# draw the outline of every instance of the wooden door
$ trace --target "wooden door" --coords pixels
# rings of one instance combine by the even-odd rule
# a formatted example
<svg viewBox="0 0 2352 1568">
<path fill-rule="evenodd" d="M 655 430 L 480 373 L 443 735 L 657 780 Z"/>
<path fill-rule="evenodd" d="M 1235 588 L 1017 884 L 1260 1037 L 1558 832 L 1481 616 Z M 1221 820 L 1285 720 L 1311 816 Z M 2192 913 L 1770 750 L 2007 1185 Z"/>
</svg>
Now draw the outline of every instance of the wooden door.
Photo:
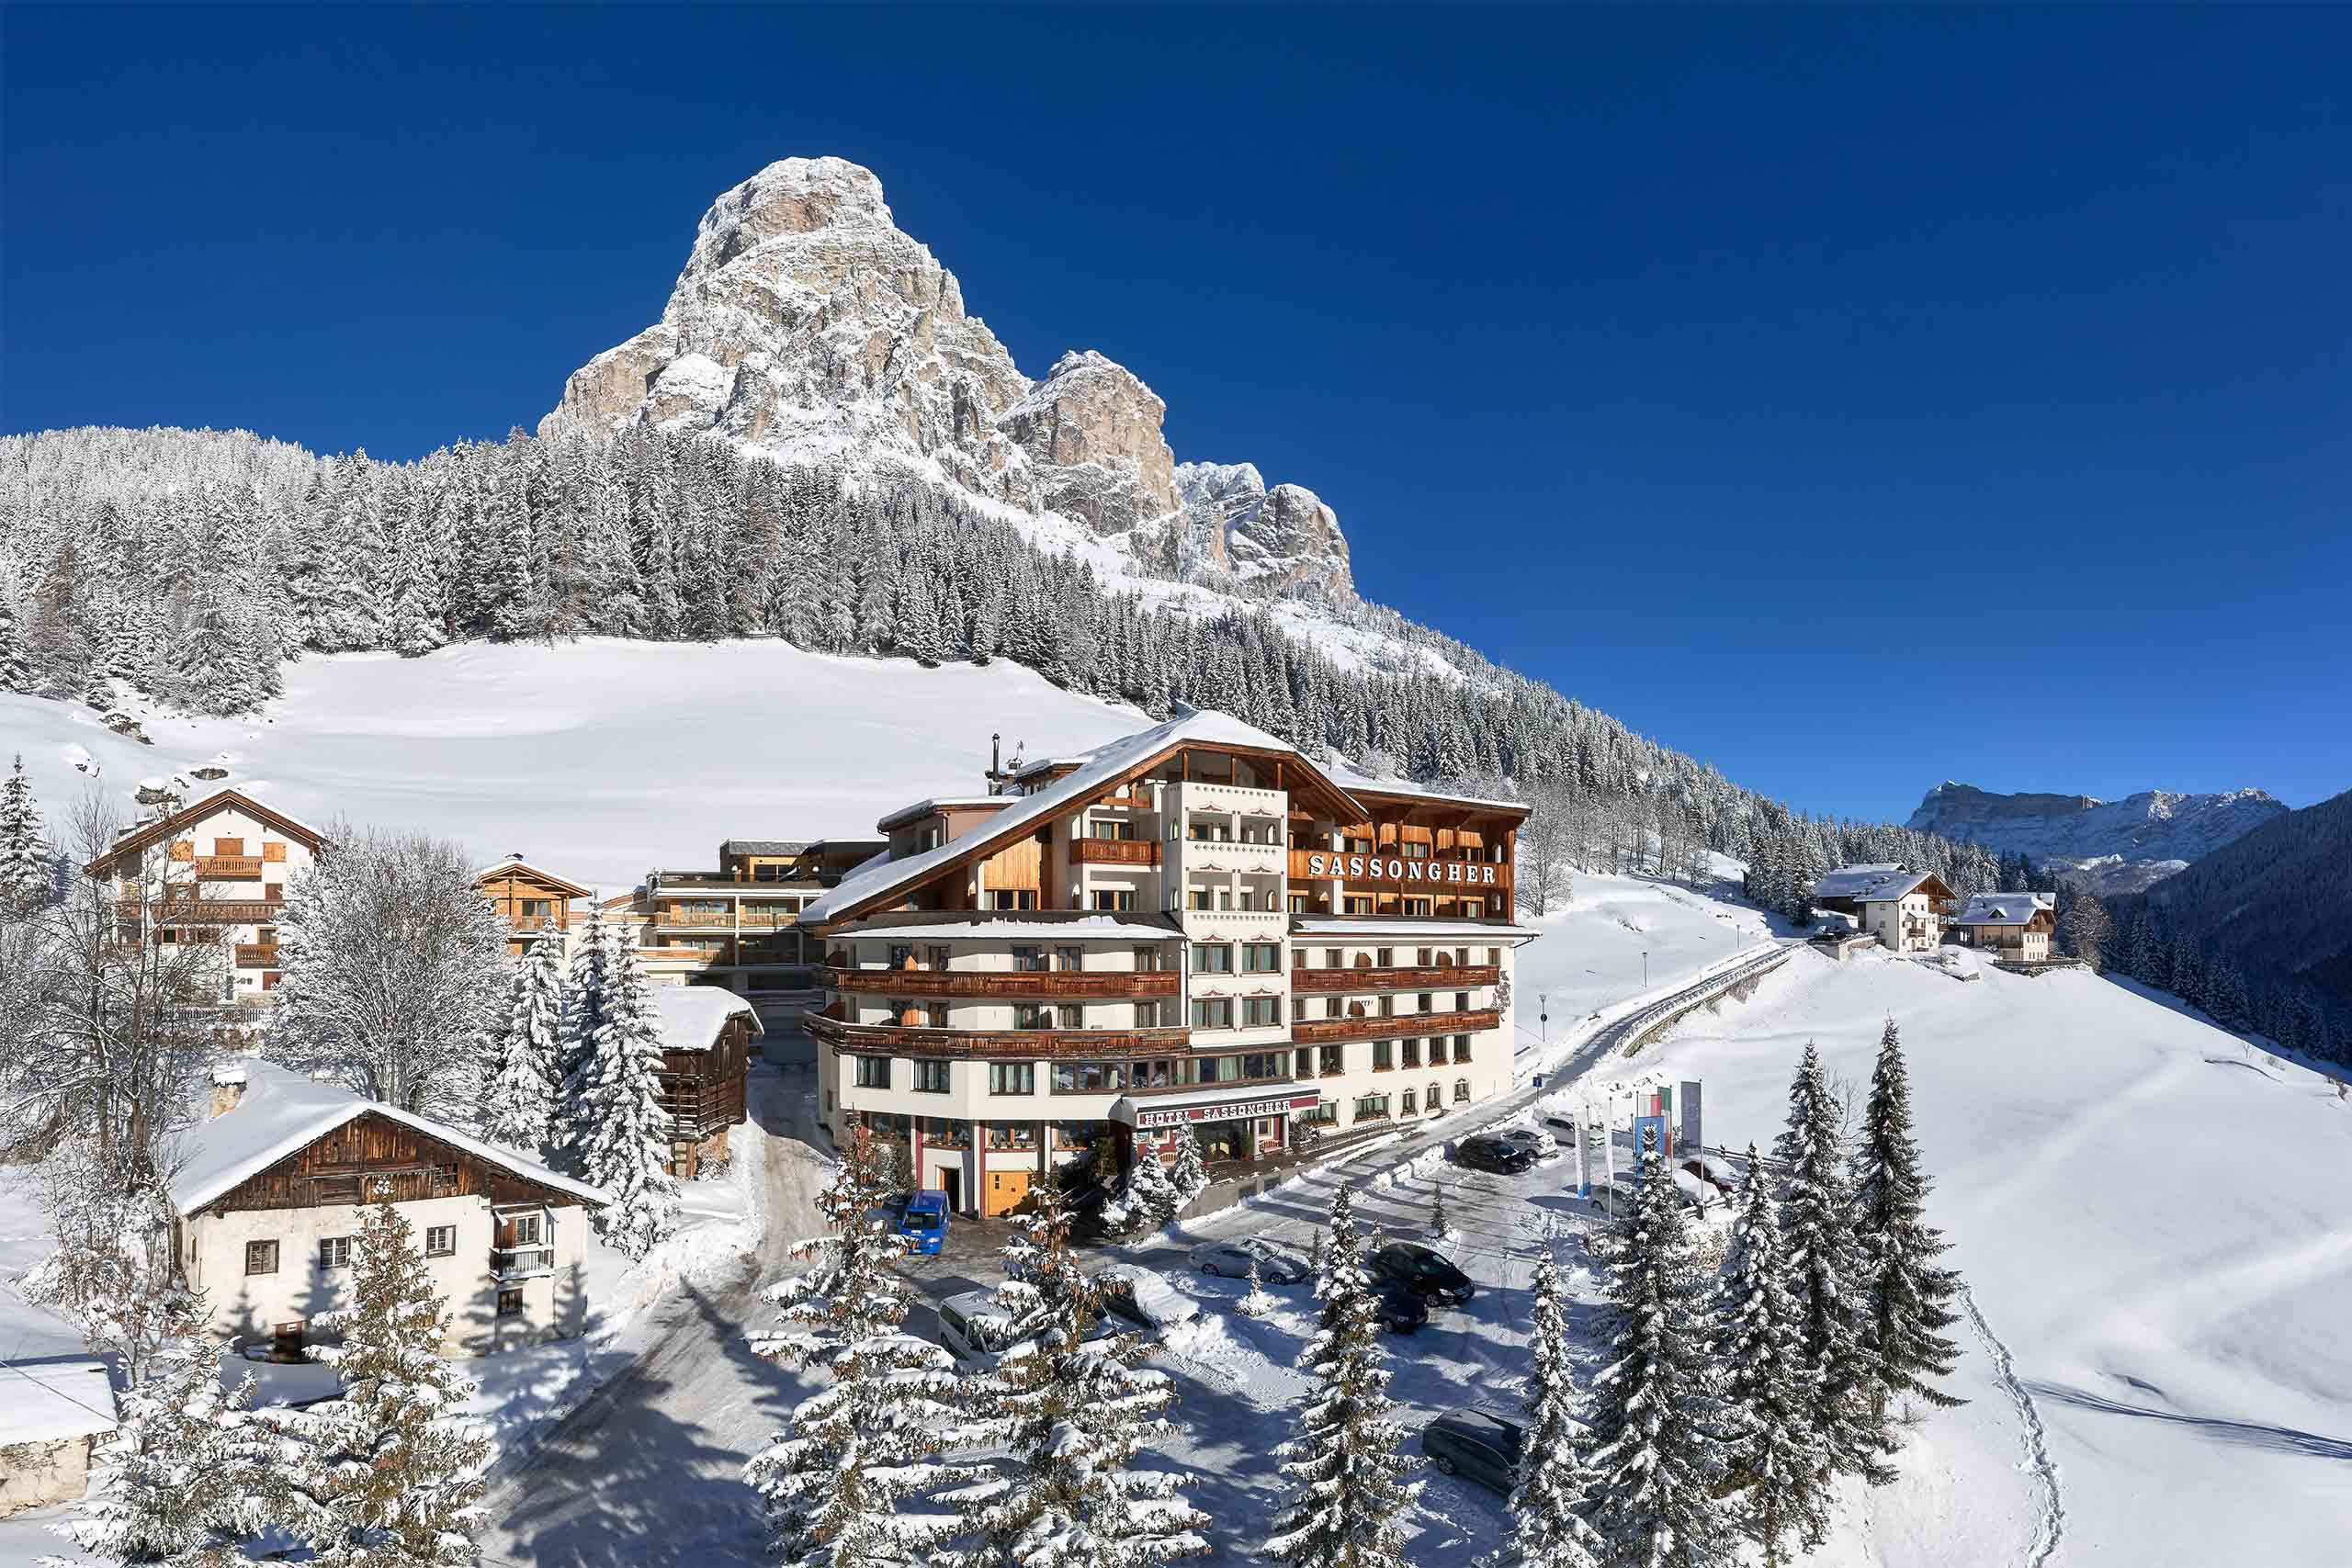
<svg viewBox="0 0 2352 1568">
<path fill-rule="evenodd" d="M 1012 1212 L 1026 1201 L 1034 1173 L 1026 1169 L 993 1170 L 988 1173 L 982 1210 L 986 1216 L 993 1217 Z"/>
</svg>

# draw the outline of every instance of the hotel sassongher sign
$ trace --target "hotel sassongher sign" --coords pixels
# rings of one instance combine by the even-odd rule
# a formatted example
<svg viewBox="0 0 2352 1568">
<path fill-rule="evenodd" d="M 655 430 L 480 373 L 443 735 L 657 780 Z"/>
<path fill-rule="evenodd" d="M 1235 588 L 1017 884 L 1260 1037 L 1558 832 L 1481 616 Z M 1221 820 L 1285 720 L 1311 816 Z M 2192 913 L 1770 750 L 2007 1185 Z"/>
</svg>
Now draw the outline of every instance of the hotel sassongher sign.
<svg viewBox="0 0 2352 1568">
<path fill-rule="evenodd" d="M 1359 855 L 1317 853 L 1307 856 L 1308 877 L 1337 877 L 1347 881 L 1454 886 L 1496 886 L 1498 867 L 1491 863 L 1454 861 L 1430 861 Z"/>
</svg>

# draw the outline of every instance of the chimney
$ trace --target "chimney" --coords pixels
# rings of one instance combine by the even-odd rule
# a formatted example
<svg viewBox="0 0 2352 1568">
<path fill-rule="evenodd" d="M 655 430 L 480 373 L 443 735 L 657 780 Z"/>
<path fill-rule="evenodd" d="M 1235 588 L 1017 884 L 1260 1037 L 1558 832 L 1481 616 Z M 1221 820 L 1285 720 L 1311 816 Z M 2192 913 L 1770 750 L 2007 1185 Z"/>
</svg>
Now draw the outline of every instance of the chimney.
<svg viewBox="0 0 2352 1568">
<path fill-rule="evenodd" d="M 217 1118 L 236 1108 L 241 1102 L 246 1090 L 248 1069 L 243 1063 L 225 1062 L 215 1065 L 211 1069 L 210 1081 L 212 1089 L 210 1117 Z"/>
</svg>

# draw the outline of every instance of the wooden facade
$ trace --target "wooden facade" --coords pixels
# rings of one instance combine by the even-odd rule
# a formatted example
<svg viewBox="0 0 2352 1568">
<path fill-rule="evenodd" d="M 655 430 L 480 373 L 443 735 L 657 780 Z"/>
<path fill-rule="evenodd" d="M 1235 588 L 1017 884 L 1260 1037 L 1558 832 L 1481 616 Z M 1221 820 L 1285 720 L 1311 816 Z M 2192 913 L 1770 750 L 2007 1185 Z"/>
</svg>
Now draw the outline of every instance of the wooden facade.
<svg viewBox="0 0 2352 1568">
<path fill-rule="evenodd" d="M 1476 1033 L 1500 1028 L 1500 1010 L 1486 1009 L 1457 1011 L 1416 1013 L 1300 1021 L 1291 1025 L 1291 1039 L 1300 1045 L 1435 1035 Z"/>
<path fill-rule="evenodd" d="M 663 1106 L 673 1119 L 672 1174 L 692 1179 L 705 1160 L 724 1156 L 728 1147 L 728 1129 L 747 1121 L 746 1081 L 752 1029 L 751 1021 L 740 1013 L 729 1016 L 711 1043 L 703 1049 L 665 1048 L 660 1079 Z"/>
<path fill-rule="evenodd" d="M 1181 976 L 1173 970 L 985 972 L 920 969 L 862 969 L 836 967 L 819 971 L 819 984 L 836 992 L 930 998 L 1026 1000 L 1106 1000 L 1172 998 L 1179 995 Z"/>
<path fill-rule="evenodd" d="M 1192 1031 L 1187 1027 L 1127 1030 L 1025 1030 L 992 1032 L 846 1023 L 834 1017 L 820 1014 L 809 1017 L 808 1027 L 818 1039 L 846 1052 L 913 1055 L 946 1058 L 993 1058 L 1010 1060 L 1086 1059 L 1147 1056 L 1189 1051 Z"/>
<path fill-rule="evenodd" d="M 573 900 L 589 896 L 591 890 L 514 859 L 485 870 L 477 879 L 477 886 L 510 929 L 509 954 L 519 955 L 537 941 L 550 937 L 560 942 L 571 923 Z"/>
<path fill-rule="evenodd" d="M 372 1112 L 363 1112 L 242 1182 L 196 1212 L 202 1213 L 300 1209 L 367 1202 L 387 1188 L 396 1203 L 432 1198 L 484 1196 L 494 1204 L 538 1203 L 577 1205 L 579 1198 L 532 1180 L 399 1121 Z"/>
</svg>

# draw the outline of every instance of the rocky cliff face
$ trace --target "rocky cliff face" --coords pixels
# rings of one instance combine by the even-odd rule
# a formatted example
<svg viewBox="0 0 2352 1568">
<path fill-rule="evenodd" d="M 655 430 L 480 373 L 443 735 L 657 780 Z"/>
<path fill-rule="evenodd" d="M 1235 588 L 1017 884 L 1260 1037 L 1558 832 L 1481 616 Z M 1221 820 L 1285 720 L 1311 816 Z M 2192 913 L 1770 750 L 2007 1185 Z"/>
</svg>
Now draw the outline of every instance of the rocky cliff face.
<svg viewBox="0 0 2352 1568">
<path fill-rule="evenodd" d="M 1928 792 L 1906 825 L 2012 854 L 2070 863 L 2099 890 L 2135 890 L 2289 811 L 2288 807 L 2257 788 L 2193 795 L 2149 790 L 2109 803 L 2087 796 L 2044 794 L 1999 795 L 1949 781 Z"/>
<path fill-rule="evenodd" d="M 719 197 L 706 214 L 661 321 L 573 372 L 540 434 L 608 434 L 636 423 L 720 435 L 786 458 L 844 457 L 859 468 L 909 471 L 1034 513 L 1057 513 L 1124 546 L 1140 571 L 1253 594 L 1293 593 L 1340 602 L 1353 595 L 1346 542 L 1332 510 L 1299 486 L 1266 488 L 1251 465 L 1177 465 L 1162 433 L 1165 405 L 1135 374 L 1091 349 L 1064 355 L 1043 381 L 1032 383 L 979 317 L 967 313 L 958 282 L 921 243 L 899 229 L 873 173 L 837 157 L 781 160 Z M 1187 468 L 1248 477 L 1216 502 L 1196 509 L 1179 477 Z"/>
</svg>

